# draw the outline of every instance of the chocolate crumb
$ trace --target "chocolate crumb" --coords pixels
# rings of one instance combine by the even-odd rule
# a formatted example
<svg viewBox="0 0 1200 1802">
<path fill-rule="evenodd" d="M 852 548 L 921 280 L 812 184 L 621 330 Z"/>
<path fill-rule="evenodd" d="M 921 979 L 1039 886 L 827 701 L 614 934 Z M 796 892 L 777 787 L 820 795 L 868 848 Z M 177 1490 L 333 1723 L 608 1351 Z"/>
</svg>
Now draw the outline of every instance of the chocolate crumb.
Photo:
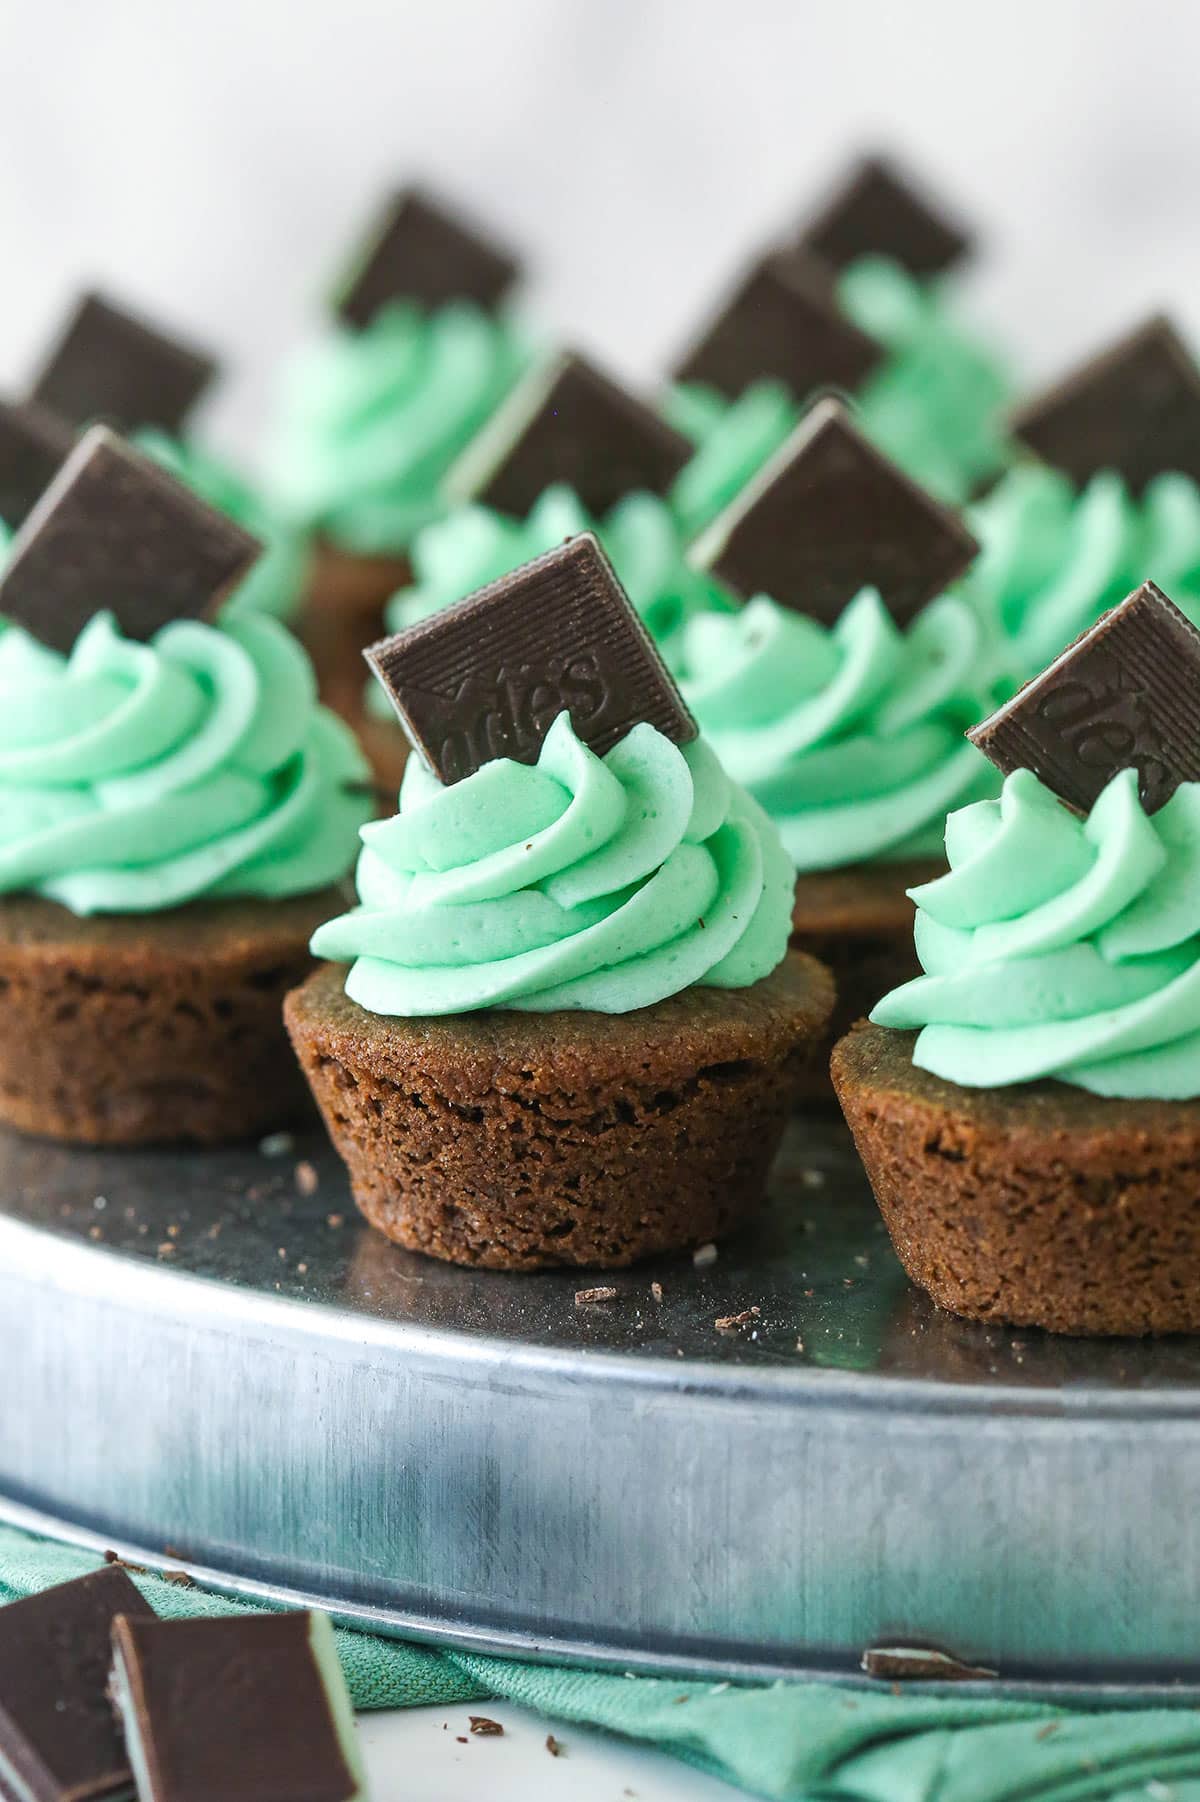
<svg viewBox="0 0 1200 1802">
<path fill-rule="evenodd" d="M 562 1745 L 551 1732 L 547 1737 L 545 1743 L 546 1749 L 551 1756 L 557 1758 L 563 1755 L 564 1751 L 563 1743 Z"/>
<path fill-rule="evenodd" d="M 503 1735 L 504 1729 L 502 1724 L 488 1717 L 473 1715 L 469 1717 L 471 1734 L 482 1736 L 498 1736 Z"/>
<path fill-rule="evenodd" d="M 316 1192 L 319 1184 L 319 1177 L 315 1166 L 308 1160 L 301 1160 L 295 1167 L 294 1177 L 297 1190 L 303 1195 L 310 1196 Z"/>
<path fill-rule="evenodd" d="M 465 1745 L 469 1743 L 467 1736 L 459 1735 L 455 1737 L 457 1742 Z"/>
<path fill-rule="evenodd" d="M 604 1303 L 616 1299 L 618 1292 L 615 1287 L 605 1286 L 600 1286 L 577 1291 L 574 1298 L 576 1306 L 594 1303 Z"/>
</svg>

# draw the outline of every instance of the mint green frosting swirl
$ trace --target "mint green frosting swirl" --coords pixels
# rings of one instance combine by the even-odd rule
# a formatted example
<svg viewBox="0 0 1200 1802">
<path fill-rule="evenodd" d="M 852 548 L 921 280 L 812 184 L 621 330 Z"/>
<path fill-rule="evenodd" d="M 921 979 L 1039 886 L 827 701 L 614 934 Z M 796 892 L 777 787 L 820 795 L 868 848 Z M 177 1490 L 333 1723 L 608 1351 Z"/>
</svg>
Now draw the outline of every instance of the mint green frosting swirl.
<svg viewBox="0 0 1200 1802">
<path fill-rule="evenodd" d="M 387 612 L 390 629 L 398 630 L 422 620 L 578 534 L 596 532 L 632 602 L 669 663 L 678 655 L 681 628 L 699 611 L 710 608 L 728 610 L 732 603 L 715 579 L 689 565 L 672 509 L 653 493 L 635 492 L 625 497 L 600 521 L 593 521 L 572 488 L 560 484 L 546 490 L 523 521 L 476 505 L 462 506 L 444 520 L 418 534 L 411 552 L 416 581 L 395 596 Z"/>
<path fill-rule="evenodd" d="M 784 442 L 799 421 L 801 408 L 782 383 L 766 380 L 752 384 L 732 403 L 714 390 L 699 384 L 678 385 L 667 392 L 663 407 L 671 423 L 695 444 L 695 451 L 675 481 L 670 499 L 684 538 L 691 539 L 716 518 Z"/>
<path fill-rule="evenodd" d="M 985 637 L 977 616 L 965 601 L 947 596 L 932 603 L 904 630 L 897 627 L 874 589 L 866 589 L 851 602 L 831 629 L 760 596 L 733 616 L 698 616 L 683 633 L 683 694 L 723 765 L 770 814 L 798 871 L 825 870 L 861 862 L 939 855 L 946 810 L 989 791 L 996 778 L 988 762 L 962 737 L 965 729 L 989 712 L 994 699 L 985 687 Z"/>
<path fill-rule="evenodd" d="M 345 876 L 354 858 L 358 828 L 370 814 L 367 766 L 349 729 L 317 702 L 312 665 L 285 627 L 262 614 L 230 615 L 217 627 L 186 619 L 165 625 L 148 644 L 124 638 L 109 614 L 99 614 L 83 629 L 69 658 L 49 649 L 14 625 L 0 636 L 0 892 L 34 891 L 80 914 L 151 912 L 202 897 L 255 896 L 266 898 L 316 891 Z"/>
<path fill-rule="evenodd" d="M 839 278 L 839 304 L 850 319 L 887 348 L 888 355 L 856 396 L 860 423 L 876 444 L 917 480 L 946 500 L 962 503 L 980 482 L 1003 468 L 1009 456 L 1003 431 L 1003 414 L 1012 395 L 1012 380 L 999 357 L 960 323 L 947 301 L 945 284 L 919 282 L 891 260 L 871 256 L 853 265 Z"/>
<path fill-rule="evenodd" d="M 740 989 L 769 974 L 787 952 L 794 874 L 777 836 L 757 805 L 732 783 L 702 739 L 680 748 L 647 724 L 638 725 L 601 760 L 579 741 L 565 712 L 550 727 L 536 766 L 499 759 L 446 789 L 418 758 L 409 759 L 396 817 L 364 826 L 357 877 L 360 906 L 318 929 L 311 944 L 316 955 L 350 963 L 346 994 L 375 1015 L 434 1016 L 497 1008 L 536 1012 L 574 1009 L 625 1014 L 696 984 Z"/>
<path fill-rule="evenodd" d="M 1001 421 L 1011 395 L 1011 380 L 1000 359 L 956 321 L 939 284 L 921 284 L 889 260 L 868 257 L 845 271 L 839 280 L 839 302 L 846 315 L 885 347 L 887 355 L 853 401 L 863 431 L 909 474 L 944 499 L 961 505 L 980 482 L 1005 467 L 1010 456 Z M 695 443 L 697 449 L 675 484 L 671 501 L 689 538 L 709 524 L 773 455 L 799 421 L 807 396 L 794 396 L 778 381 L 762 380 L 732 401 L 702 384 L 677 385 L 664 403 L 671 422 Z"/>
<path fill-rule="evenodd" d="M 885 996 L 871 1017 L 884 1026 L 918 1030 L 913 1063 L 964 1087 L 998 1087 L 1050 1077 L 1105 1096 L 1181 1099 L 1200 1096 L 1200 784 L 1186 784 L 1151 818 L 1138 799 L 1136 771 L 1123 771 L 1105 788 L 1085 821 L 1075 817 L 1027 770 L 1008 776 L 1000 799 L 978 803 L 952 815 L 946 826 L 950 874 L 911 892 L 917 903 L 916 945 L 924 975 Z"/>
<path fill-rule="evenodd" d="M 271 460 L 272 492 L 285 516 L 356 554 L 396 554 L 407 549 L 414 534 L 441 514 L 440 486 L 448 468 L 521 375 L 529 361 L 527 348 L 510 322 L 464 301 L 426 313 L 406 303 L 386 306 L 360 332 L 337 327 L 295 364 L 285 392 Z"/>
<path fill-rule="evenodd" d="M 306 577 L 307 553 L 303 535 L 286 526 L 238 474 L 207 452 L 152 428 L 134 433 L 133 443 L 199 496 L 261 540 L 264 551 L 225 602 L 225 610 L 251 610 L 290 620 L 298 607 Z"/>
<path fill-rule="evenodd" d="M 1013 687 L 1035 674 L 1143 579 L 1152 578 L 1195 620 L 1200 622 L 1200 489 L 1183 474 L 1161 474 L 1136 500 L 1116 472 L 1101 472 L 1078 494 L 1063 474 L 1034 463 L 1009 471 L 988 497 L 969 511 L 969 521 L 983 548 L 965 582 L 966 591 L 992 612 L 1000 628 Z"/>
</svg>

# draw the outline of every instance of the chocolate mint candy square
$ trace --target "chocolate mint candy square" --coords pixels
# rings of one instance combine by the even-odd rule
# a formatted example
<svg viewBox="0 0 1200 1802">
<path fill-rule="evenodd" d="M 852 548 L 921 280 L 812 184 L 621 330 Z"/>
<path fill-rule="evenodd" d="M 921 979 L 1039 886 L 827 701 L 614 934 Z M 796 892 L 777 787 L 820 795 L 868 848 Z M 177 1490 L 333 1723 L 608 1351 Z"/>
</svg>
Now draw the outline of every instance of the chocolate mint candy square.
<svg viewBox="0 0 1200 1802">
<path fill-rule="evenodd" d="M 357 264 L 335 298 L 336 311 L 348 325 L 361 329 L 389 302 L 409 302 L 429 311 L 455 300 L 469 300 L 488 310 L 496 306 L 515 280 L 520 266 L 509 252 L 422 192 L 410 188 L 394 195 Z"/>
<path fill-rule="evenodd" d="M 364 655 L 388 694 L 414 746 L 445 784 L 455 783 L 499 756 L 533 764 L 554 721 L 565 709 L 579 738 L 601 757 L 639 723 L 647 722 L 679 744 L 695 738 L 698 729 L 593 534 L 575 537 L 441 613 L 367 649 Z"/>
<path fill-rule="evenodd" d="M 78 427 L 101 421 L 125 432 L 153 426 L 171 434 L 179 432 L 193 406 L 216 374 L 217 364 L 207 355 L 166 334 L 94 293 L 83 297 L 32 388 L 31 398 Z"/>
<path fill-rule="evenodd" d="M 1158 474 L 1177 470 L 1200 482 L 1200 367 L 1170 322 L 1162 316 L 1153 318 L 1018 410 L 1011 420 L 1012 431 L 1044 461 L 1066 472 L 1079 487 L 1101 470 L 1116 470 L 1136 495 Z"/>
<path fill-rule="evenodd" d="M 898 623 L 905 623 L 964 572 L 979 548 L 955 511 L 937 502 L 870 444 L 840 403 L 826 399 L 813 408 L 766 466 L 696 543 L 693 557 L 745 599 L 760 594 L 830 624 L 862 589 L 874 586 Z"/>
<path fill-rule="evenodd" d="M 12 530 L 19 526 L 66 459 L 75 441 L 75 432 L 68 424 L 34 402 L 14 403 L 0 401 L 0 520 Z"/>
<path fill-rule="evenodd" d="M 1149 813 L 1162 806 L 1181 783 L 1200 781 L 1200 633 L 1153 582 L 1145 582 L 1080 638 L 986 721 L 971 729 L 967 736 L 1006 775 L 1019 768 L 1030 770 L 1069 806 L 1086 814 L 1112 778 L 1128 767 L 1138 770 L 1140 800 Z"/>
<path fill-rule="evenodd" d="M 0 1608 L 0 1795 L 26 1802 L 104 1802 L 133 1796 L 133 1780 L 120 1729 L 107 1696 L 111 1633 L 116 1616 L 152 1618 L 152 1611 L 121 1567 L 114 1565 Z"/>
<path fill-rule="evenodd" d="M 357 1802 L 366 1795 L 350 1703 L 327 1615 L 300 1613 L 170 1621 L 118 1618 L 112 1633 L 113 1694 L 122 1719 L 141 1802 Z"/>
<path fill-rule="evenodd" d="M 19 624 L 55 650 L 69 653 L 84 625 L 99 611 L 111 611 L 125 636 L 146 640 L 171 619 L 204 615 L 215 607 L 263 549 L 260 542 L 101 425 L 86 434 L 19 530 L 0 575 L 0 616 Z"/>
<path fill-rule="evenodd" d="M 556 482 L 570 485 L 591 513 L 601 515 L 627 494 L 640 489 L 664 495 L 692 454 L 692 445 L 652 409 L 579 356 L 567 352 L 531 374 L 505 402 L 448 474 L 446 490 L 451 499 L 475 501 L 518 517 L 525 516 L 545 490 Z"/>
<path fill-rule="evenodd" d="M 940 208 L 936 208 L 890 160 L 877 156 L 862 159 L 799 234 L 797 246 L 823 259 L 832 269 L 840 270 L 865 256 L 881 256 L 893 260 L 918 279 L 939 275 L 963 258 L 972 246 L 970 236 Z"/>
<path fill-rule="evenodd" d="M 705 384 L 734 399 L 754 382 L 767 377 L 781 382 L 800 399 L 825 386 L 856 392 L 883 357 L 881 345 L 840 313 L 831 277 L 814 259 L 794 252 L 773 252 L 751 268 L 675 369 L 675 380 Z"/>
</svg>

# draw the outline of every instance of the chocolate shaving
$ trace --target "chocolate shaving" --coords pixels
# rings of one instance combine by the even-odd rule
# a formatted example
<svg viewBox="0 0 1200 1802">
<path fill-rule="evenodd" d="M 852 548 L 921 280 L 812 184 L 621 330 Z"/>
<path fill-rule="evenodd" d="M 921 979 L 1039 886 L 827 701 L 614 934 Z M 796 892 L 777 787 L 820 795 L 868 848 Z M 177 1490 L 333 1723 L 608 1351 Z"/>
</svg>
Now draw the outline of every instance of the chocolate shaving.
<svg viewBox="0 0 1200 1802">
<path fill-rule="evenodd" d="M 388 302 L 408 302 L 430 311 L 456 300 L 466 300 L 488 309 L 495 308 L 518 274 L 518 262 L 507 250 L 430 196 L 412 187 L 393 195 L 363 254 L 335 298 L 336 309 L 347 325 L 363 329 Z"/>
<path fill-rule="evenodd" d="M 959 262 L 973 246 L 969 234 L 941 208 L 937 206 L 889 159 L 875 154 L 858 162 L 799 234 L 797 243 L 838 271 L 866 255 L 888 257 L 919 279 L 940 274 Z"/>
<path fill-rule="evenodd" d="M 100 421 L 127 432 L 144 426 L 175 434 L 218 371 L 215 360 L 97 294 L 84 294 L 31 389 L 31 399 L 80 428 Z"/>
<path fill-rule="evenodd" d="M 695 738 L 697 727 L 593 534 L 585 532 L 443 612 L 367 649 L 364 655 L 389 696 L 412 743 L 446 785 L 459 781 L 497 757 L 535 763 L 548 730 L 560 713 L 568 712 L 577 736 L 601 757 L 637 724 L 647 722 L 678 744 Z"/>
<path fill-rule="evenodd" d="M 585 359 L 566 352 L 529 376 L 514 392 L 448 475 L 445 491 L 455 500 L 471 500 L 522 519 L 551 484 L 568 484 L 591 513 L 601 516 L 627 494 L 638 490 L 664 495 L 692 454 L 692 444 L 648 406 Z"/>
<path fill-rule="evenodd" d="M 483 1737 L 503 1736 L 504 1730 L 503 1725 L 491 1718 L 477 1715 L 470 1715 L 469 1720 L 471 1734 Z"/>
<path fill-rule="evenodd" d="M 550 1755 L 556 1758 L 562 1756 L 564 1752 L 563 1744 L 551 1733 L 546 1736 L 545 1746 Z"/>
<path fill-rule="evenodd" d="M 209 615 L 261 551 L 260 542 L 106 429 L 98 425 L 86 434 L 18 532 L 0 577 L 0 615 L 21 625 L 53 649 L 69 653 L 80 631 L 99 611 L 111 611 L 124 635 L 145 640 L 173 619 Z"/>
<path fill-rule="evenodd" d="M 980 547 L 955 512 L 931 497 L 869 442 L 840 403 L 826 399 L 813 407 L 778 453 L 714 523 L 695 548 L 694 557 L 743 597 L 766 593 L 777 602 L 831 625 L 861 589 L 875 587 L 896 622 L 903 624 L 965 571 Z"/>
<path fill-rule="evenodd" d="M 733 400 L 755 381 L 768 378 L 782 382 L 797 397 L 804 400 L 815 390 L 831 387 L 855 393 L 883 358 L 882 346 L 840 312 L 829 272 L 811 257 L 796 251 L 774 251 L 752 266 L 675 368 L 676 381 L 708 384 Z"/>
<path fill-rule="evenodd" d="M 1200 633 L 1153 582 L 1144 583 L 1069 647 L 1050 666 L 966 736 L 1005 774 L 1028 768 L 1066 804 L 1080 813 L 1087 813 L 1110 780 L 1125 768 L 1137 769 L 1140 800 L 1148 813 L 1160 809 L 1181 783 L 1200 781 Z"/>
<path fill-rule="evenodd" d="M 860 1663 L 863 1671 L 872 1677 L 921 1681 L 955 1682 L 994 1679 L 998 1674 L 996 1670 L 967 1663 L 948 1652 L 930 1647 L 901 1646 L 869 1648 L 863 1652 Z"/>
<path fill-rule="evenodd" d="M 1078 487 L 1102 470 L 1115 470 L 1138 496 L 1155 476 L 1175 470 L 1200 481 L 1200 367 L 1169 319 L 1157 315 L 1023 406 L 1013 415 L 1010 429 L 1044 461 L 1066 472 Z"/>
</svg>

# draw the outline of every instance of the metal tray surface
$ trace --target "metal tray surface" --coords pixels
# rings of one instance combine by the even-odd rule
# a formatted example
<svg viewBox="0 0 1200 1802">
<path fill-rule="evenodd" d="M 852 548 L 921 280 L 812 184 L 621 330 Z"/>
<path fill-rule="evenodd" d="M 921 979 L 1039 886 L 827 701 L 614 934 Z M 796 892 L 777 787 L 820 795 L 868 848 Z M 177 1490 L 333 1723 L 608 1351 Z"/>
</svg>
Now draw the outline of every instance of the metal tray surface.
<svg viewBox="0 0 1200 1802">
<path fill-rule="evenodd" d="M 315 1132 L 282 1152 L 103 1154 L 0 1136 L 0 1515 L 143 1556 L 171 1552 L 214 1582 L 244 1593 L 316 1599 L 344 1620 L 468 1647 L 620 1666 L 740 1675 L 853 1675 L 865 1645 L 928 1640 L 998 1669 L 1011 1689 L 1097 1697 L 1200 1694 L 1200 1340 L 1078 1341 L 969 1325 L 937 1311 L 899 1270 L 842 1124 L 820 1118 L 793 1125 L 761 1221 L 700 1268 L 686 1255 L 614 1274 L 465 1272 L 399 1251 L 358 1221 L 339 1163 Z M 578 1306 L 575 1292 L 601 1282 L 618 1290 L 614 1301 Z"/>
</svg>

